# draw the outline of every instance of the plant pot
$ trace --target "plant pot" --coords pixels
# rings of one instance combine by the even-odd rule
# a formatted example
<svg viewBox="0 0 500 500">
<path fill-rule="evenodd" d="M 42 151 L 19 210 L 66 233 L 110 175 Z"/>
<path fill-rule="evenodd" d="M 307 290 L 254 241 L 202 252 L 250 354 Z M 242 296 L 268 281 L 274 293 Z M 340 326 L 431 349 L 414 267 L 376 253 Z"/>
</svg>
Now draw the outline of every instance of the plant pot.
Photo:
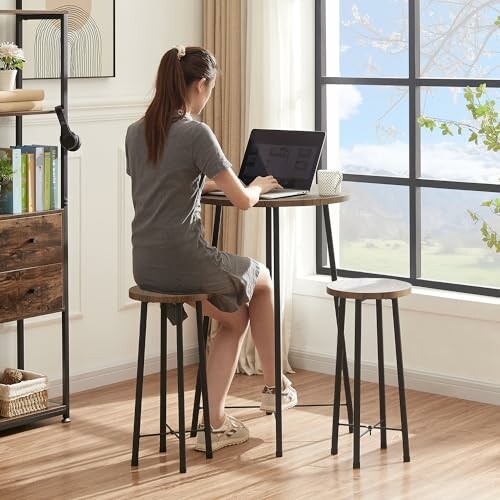
<svg viewBox="0 0 500 500">
<path fill-rule="evenodd" d="M 17 70 L 0 70 L 0 91 L 7 91 L 14 90 L 16 85 L 16 80 Z"/>
</svg>

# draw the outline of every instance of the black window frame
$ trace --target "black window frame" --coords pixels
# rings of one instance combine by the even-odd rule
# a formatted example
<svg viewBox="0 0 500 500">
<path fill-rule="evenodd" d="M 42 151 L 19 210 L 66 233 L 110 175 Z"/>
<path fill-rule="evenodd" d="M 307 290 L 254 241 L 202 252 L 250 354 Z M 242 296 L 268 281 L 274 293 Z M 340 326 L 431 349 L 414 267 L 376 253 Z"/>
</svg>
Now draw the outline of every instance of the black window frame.
<svg viewBox="0 0 500 500">
<path fill-rule="evenodd" d="M 337 268 L 340 277 L 359 277 L 363 276 L 393 278 L 407 281 L 416 286 L 481 295 L 500 297 L 500 289 L 481 286 L 430 280 L 421 278 L 421 188 L 437 188 L 464 191 L 479 191 L 500 194 L 500 185 L 493 184 L 426 179 L 420 176 L 420 128 L 416 121 L 420 107 L 420 88 L 428 86 L 435 87 L 476 87 L 483 83 L 492 88 L 500 88 L 500 80 L 492 79 L 477 79 L 421 78 L 419 72 L 420 0 L 408 0 L 409 71 L 408 78 L 376 77 L 326 77 L 326 49 L 325 34 L 326 14 L 325 5 L 327 0 L 315 0 L 315 130 L 326 130 L 326 89 L 328 85 L 345 84 L 362 85 L 397 86 L 408 87 L 409 93 L 409 177 L 390 177 L 344 173 L 344 181 L 352 182 L 373 183 L 381 185 L 404 186 L 409 188 L 410 276 L 398 276 Z M 327 256 L 323 214 L 319 207 L 316 216 L 316 274 L 330 275 L 330 268 L 323 264 Z M 325 168 L 327 153 L 326 147 L 319 168 Z"/>
</svg>

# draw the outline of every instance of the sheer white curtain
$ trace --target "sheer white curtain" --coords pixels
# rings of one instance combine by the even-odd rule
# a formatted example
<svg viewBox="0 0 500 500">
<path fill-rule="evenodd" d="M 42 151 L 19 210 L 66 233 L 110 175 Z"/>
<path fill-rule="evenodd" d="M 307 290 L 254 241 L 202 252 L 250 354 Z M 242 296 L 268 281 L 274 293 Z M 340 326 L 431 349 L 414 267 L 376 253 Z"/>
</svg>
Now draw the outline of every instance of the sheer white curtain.
<svg viewBox="0 0 500 500">
<path fill-rule="evenodd" d="M 247 3 L 246 85 L 246 98 L 244 102 L 245 130 L 247 138 L 252 128 L 303 129 L 312 129 L 314 125 L 314 86 L 314 0 L 252 0 Z M 288 359 L 292 330 L 292 289 L 296 271 L 296 245 L 295 230 L 297 219 L 296 209 L 280 209 L 281 267 L 282 358 L 284 371 L 291 371 Z M 239 237 L 241 253 L 265 262 L 265 209 L 256 209 L 240 214 Z M 246 336 L 239 362 L 239 371 L 249 374 L 261 373 L 260 363 L 250 335 Z"/>
</svg>

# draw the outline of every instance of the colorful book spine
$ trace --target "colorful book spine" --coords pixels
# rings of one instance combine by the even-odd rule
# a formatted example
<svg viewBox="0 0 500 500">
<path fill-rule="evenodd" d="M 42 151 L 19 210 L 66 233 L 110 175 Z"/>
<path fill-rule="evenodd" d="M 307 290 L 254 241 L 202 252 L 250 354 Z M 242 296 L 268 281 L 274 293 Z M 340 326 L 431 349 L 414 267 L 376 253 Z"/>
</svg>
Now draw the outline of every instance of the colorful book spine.
<svg viewBox="0 0 500 500">
<path fill-rule="evenodd" d="M 40 146 L 35 146 L 35 177 L 36 181 L 35 196 L 35 201 L 36 211 L 44 211 L 44 148 Z"/>
<path fill-rule="evenodd" d="M 22 213 L 23 211 L 22 199 L 23 187 L 22 168 L 21 149 L 16 147 L 11 148 L 11 153 L 13 173 L 12 184 L 13 206 L 13 213 Z"/>
<path fill-rule="evenodd" d="M 35 159 L 35 148 L 31 146 L 22 146 L 21 148 L 22 154 L 26 154 L 27 172 L 27 192 L 28 208 L 28 212 L 32 212 L 36 211 L 36 182 Z"/>
<path fill-rule="evenodd" d="M 51 184 L 52 162 L 52 157 L 51 152 L 48 147 L 44 147 L 44 210 L 51 210 Z"/>
<path fill-rule="evenodd" d="M 21 154 L 21 159 L 22 181 L 22 212 L 28 212 L 28 171 L 27 154 L 22 152 L 19 147 Z"/>
<path fill-rule="evenodd" d="M 51 155 L 51 185 L 50 198 L 51 202 L 50 209 L 56 209 L 61 207 L 60 202 L 60 193 L 59 186 L 60 176 L 59 169 L 58 146 L 45 146 L 50 151 Z"/>
</svg>

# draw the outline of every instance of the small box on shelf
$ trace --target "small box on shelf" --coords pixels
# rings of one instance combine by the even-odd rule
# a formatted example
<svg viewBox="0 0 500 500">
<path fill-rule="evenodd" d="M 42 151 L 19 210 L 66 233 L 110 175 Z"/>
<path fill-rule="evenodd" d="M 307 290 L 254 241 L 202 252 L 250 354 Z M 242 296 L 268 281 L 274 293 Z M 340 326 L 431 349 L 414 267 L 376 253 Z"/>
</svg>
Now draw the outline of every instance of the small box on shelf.
<svg viewBox="0 0 500 500">
<path fill-rule="evenodd" d="M 48 408 L 48 394 L 47 390 L 48 384 L 48 380 L 46 376 L 38 373 L 21 370 L 6 369 L 0 381 L 0 417 L 5 418 L 9 418 L 44 410 Z M 13 379 L 8 373 L 22 376 L 22 380 L 14 383 L 2 383 L 5 382 L 11 382 L 18 379 Z"/>
</svg>

